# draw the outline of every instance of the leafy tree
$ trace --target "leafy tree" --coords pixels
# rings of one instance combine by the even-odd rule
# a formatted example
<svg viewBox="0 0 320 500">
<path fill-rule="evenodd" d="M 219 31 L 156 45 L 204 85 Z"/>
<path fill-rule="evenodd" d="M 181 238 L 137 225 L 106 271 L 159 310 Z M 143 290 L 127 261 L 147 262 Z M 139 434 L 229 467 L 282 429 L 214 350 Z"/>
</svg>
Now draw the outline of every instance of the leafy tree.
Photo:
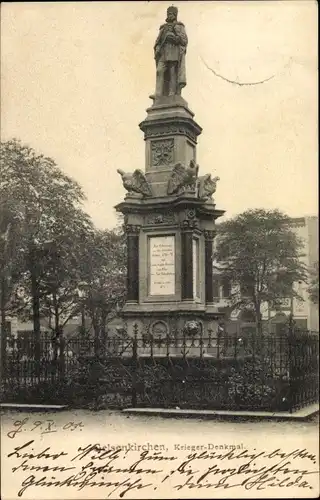
<svg viewBox="0 0 320 500">
<path fill-rule="evenodd" d="M 121 226 L 118 229 L 101 231 L 97 230 L 91 239 L 86 242 L 85 249 L 81 264 L 82 266 L 82 278 L 81 285 L 83 292 L 83 301 L 84 307 L 88 315 L 91 319 L 97 346 L 100 337 L 104 338 L 106 335 L 106 328 L 108 321 L 114 317 L 118 310 L 124 303 L 126 284 L 126 247 L 125 240 Z"/>
<path fill-rule="evenodd" d="M 302 242 L 290 227 L 290 219 L 285 215 L 277 210 L 256 209 L 247 211 L 226 222 L 222 223 L 219 227 L 215 257 L 222 276 L 230 280 L 232 284 L 231 302 L 234 309 L 252 309 L 255 315 L 258 334 L 262 332 L 262 305 L 268 302 L 271 307 L 276 307 L 283 298 L 294 297 L 299 297 L 294 289 L 293 284 L 298 281 L 306 281 L 306 269 L 300 258 L 303 246 Z"/>
<path fill-rule="evenodd" d="M 319 304 L 319 262 L 317 261 L 313 266 L 310 271 L 309 276 L 310 274 L 310 279 L 309 283 L 308 292 L 310 296 L 311 301 L 315 304 Z"/>
<path fill-rule="evenodd" d="M 0 193 L 1 197 L 0 248 L 2 323 L 5 324 L 5 314 L 10 311 L 24 317 L 33 319 L 36 350 L 35 357 L 39 360 L 40 317 L 49 318 L 49 324 L 58 335 L 67 321 L 81 312 L 86 312 L 91 319 L 96 339 L 106 334 L 106 325 L 124 301 L 125 289 L 125 277 L 126 247 L 120 218 L 116 228 L 111 231 L 96 231 L 90 219 L 82 210 L 84 195 L 80 186 L 60 170 L 53 160 L 38 154 L 31 148 L 16 140 L 1 143 L 1 174 Z"/>
<path fill-rule="evenodd" d="M 81 280 L 81 260 L 83 256 L 84 248 L 84 243 L 93 233 L 93 228 L 89 225 L 86 216 L 80 211 L 75 211 L 66 229 L 65 233 L 60 233 L 51 244 L 44 247 L 43 260 L 43 270 L 40 283 L 40 291 L 42 299 L 41 308 L 41 312 L 44 317 L 48 318 L 50 327 L 56 332 L 60 332 L 69 320 L 79 314 L 81 308 L 80 304 L 79 283 Z"/>
<path fill-rule="evenodd" d="M 21 253 L 20 244 L 21 220 L 17 211 L 11 200 L 0 190 L 0 314 L 1 312 L 0 321 L 1 336 L 0 343 L 0 360 L 1 368 L 5 373 L 6 357 L 7 317 L 10 307 L 10 300 L 15 291 L 20 279 L 22 254 Z"/>
<path fill-rule="evenodd" d="M 10 246 L 16 255 L 18 248 L 23 256 L 23 266 L 20 270 L 20 306 L 27 312 L 29 303 L 28 299 L 30 294 L 35 337 L 40 334 L 40 325 L 41 307 L 44 311 L 53 307 L 57 318 L 61 315 L 66 302 L 70 301 L 69 290 L 74 287 L 77 278 L 78 260 L 82 253 L 81 244 L 85 236 L 93 230 L 92 223 L 81 207 L 84 197 L 81 187 L 73 180 L 62 172 L 52 159 L 36 153 L 33 149 L 14 139 L 1 144 L 1 180 L 0 189 L 1 199 L 10 200 L 10 210 L 7 219 L 11 221 L 3 223 L 4 234 L 8 233 L 6 226 L 13 227 L 13 221 L 17 220 L 14 245 Z M 5 263 L 2 267 L 2 279 L 6 269 L 6 278 L 8 282 L 8 274 L 12 273 L 13 251 L 5 253 Z M 6 303 L 10 299 L 7 286 Z M 58 328 L 59 321 L 55 321 Z"/>
<path fill-rule="evenodd" d="M 22 259 L 23 243 L 21 218 L 19 213 L 16 209 L 11 200 L 7 199 L 4 194 L 0 190 L 0 275 L 1 279 L 0 288 L 1 320 L 2 329 L 4 330 L 6 322 L 6 315 L 10 307 L 10 299 L 19 281 L 22 265 Z"/>
</svg>

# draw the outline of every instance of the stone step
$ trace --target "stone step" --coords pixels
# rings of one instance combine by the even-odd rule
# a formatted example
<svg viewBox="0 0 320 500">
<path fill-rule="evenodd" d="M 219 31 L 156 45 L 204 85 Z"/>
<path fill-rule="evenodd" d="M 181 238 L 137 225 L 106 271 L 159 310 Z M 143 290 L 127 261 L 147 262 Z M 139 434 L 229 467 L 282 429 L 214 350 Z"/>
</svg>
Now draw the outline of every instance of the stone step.
<svg viewBox="0 0 320 500">
<path fill-rule="evenodd" d="M 9 403 L 0 403 L 0 408 L 3 409 L 8 409 L 26 411 L 60 411 L 68 409 L 68 405 L 43 404 L 29 404 Z"/>
</svg>

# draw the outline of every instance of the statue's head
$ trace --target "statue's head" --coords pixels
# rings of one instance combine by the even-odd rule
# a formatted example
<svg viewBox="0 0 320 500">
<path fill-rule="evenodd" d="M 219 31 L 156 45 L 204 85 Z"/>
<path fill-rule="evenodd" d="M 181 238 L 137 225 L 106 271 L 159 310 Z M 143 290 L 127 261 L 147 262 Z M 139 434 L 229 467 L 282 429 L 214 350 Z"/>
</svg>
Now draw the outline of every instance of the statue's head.
<svg viewBox="0 0 320 500">
<path fill-rule="evenodd" d="M 177 7 L 173 6 L 170 6 L 167 10 L 167 17 L 166 21 L 168 22 L 172 22 L 176 20 L 178 15 L 178 11 Z"/>
</svg>

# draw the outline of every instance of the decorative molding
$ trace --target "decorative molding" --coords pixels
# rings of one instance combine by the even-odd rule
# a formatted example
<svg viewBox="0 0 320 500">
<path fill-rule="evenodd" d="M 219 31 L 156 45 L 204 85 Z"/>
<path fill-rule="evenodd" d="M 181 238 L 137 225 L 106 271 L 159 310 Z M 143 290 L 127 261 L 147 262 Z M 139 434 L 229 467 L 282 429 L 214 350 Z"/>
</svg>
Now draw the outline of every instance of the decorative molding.
<svg viewBox="0 0 320 500">
<path fill-rule="evenodd" d="M 169 328 L 166 322 L 162 320 L 158 320 L 154 322 L 153 322 L 150 328 L 151 334 L 152 336 L 156 338 L 163 337 L 165 338 L 168 334 L 169 332 Z"/>
<path fill-rule="evenodd" d="M 164 125 L 151 128 L 151 127 L 145 130 L 145 139 L 150 139 L 163 136 L 170 135 L 183 135 L 187 137 L 195 143 L 197 143 L 197 135 L 186 126 L 180 125 Z"/>
<path fill-rule="evenodd" d="M 128 234 L 138 235 L 140 231 L 141 227 L 142 226 L 138 225 L 127 224 L 125 227 L 125 232 Z"/>
<path fill-rule="evenodd" d="M 289 227 L 294 228 L 305 227 L 306 225 L 305 220 L 291 220 L 288 225 Z"/>
<path fill-rule="evenodd" d="M 205 230 L 203 233 L 206 241 L 207 240 L 213 240 L 215 237 L 217 233 L 217 231 L 213 230 Z"/>
<path fill-rule="evenodd" d="M 187 210 L 186 215 L 187 219 L 194 219 L 196 216 L 196 210 L 193 208 Z"/>
<path fill-rule="evenodd" d="M 147 225 L 168 224 L 173 224 L 177 221 L 173 212 L 167 211 L 169 212 L 157 213 L 153 213 L 146 216 L 145 222 Z"/>
<path fill-rule="evenodd" d="M 185 219 L 181 222 L 180 226 L 182 230 L 190 230 L 197 229 L 199 226 L 199 221 L 196 219 Z"/>
<path fill-rule="evenodd" d="M 171 139 L 166 139 L 154 141 L 151 141 L 151 166 L 171 165 L 174 161 L 174 138 L 169 138 Z"/>
<path fill-rule="evenodd" d="M 183 331 L 184 335 L 192 337 L 197 335 L 201 335 L 201 333 L 203 330 L 203 326 L 201 322 L 196 320 L 189 320 L 184 323 Z"/>
</svg>

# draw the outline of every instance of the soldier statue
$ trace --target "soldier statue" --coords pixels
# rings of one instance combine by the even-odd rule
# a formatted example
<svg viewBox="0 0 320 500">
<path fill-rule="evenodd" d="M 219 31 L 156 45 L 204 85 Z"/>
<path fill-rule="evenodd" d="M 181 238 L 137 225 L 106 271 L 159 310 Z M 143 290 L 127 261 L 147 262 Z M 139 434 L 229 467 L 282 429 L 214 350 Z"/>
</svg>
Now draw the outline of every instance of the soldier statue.
<svg viewBox="0 0 320 500">
<path fill-rule="evenodd" d="M 181 95 L 181 90 L 186 84 L 186 80 L 185 57 L 188 40 L 184 25 L 182 22 L 177 21 L 178 9 L 172 6 L 167 9 L 167 16 L 166 23 L 160 26 L 160 30 L 154 46 L 154 52 L 156 64 L 156 88 L 155 95 L 151 98 L 157 98 L 163 96 Z"/>
</svg>

